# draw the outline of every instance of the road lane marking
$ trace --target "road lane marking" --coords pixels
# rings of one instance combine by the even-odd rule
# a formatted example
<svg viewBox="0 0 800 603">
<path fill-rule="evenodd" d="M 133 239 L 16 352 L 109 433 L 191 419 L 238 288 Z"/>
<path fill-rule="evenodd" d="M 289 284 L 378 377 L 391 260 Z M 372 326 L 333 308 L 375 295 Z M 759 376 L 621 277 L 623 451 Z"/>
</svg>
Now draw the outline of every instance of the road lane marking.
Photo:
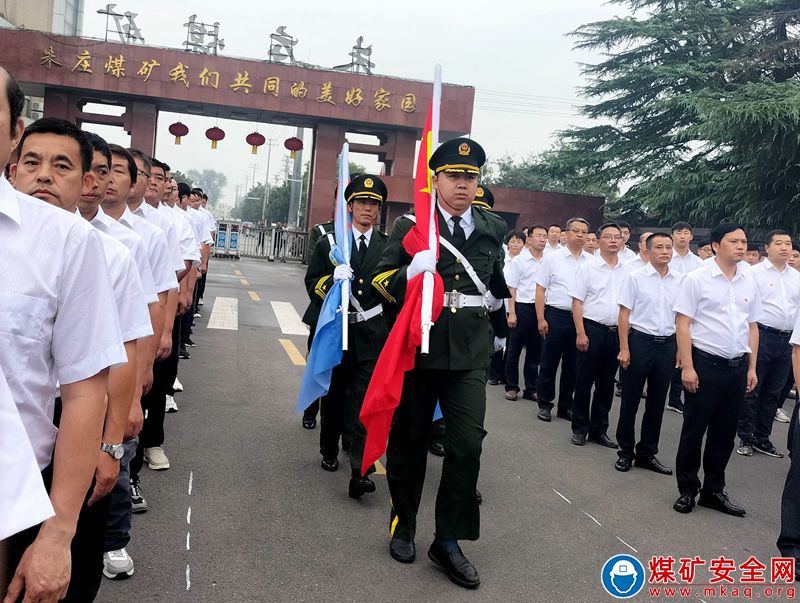
<svg viewBox="0 0 800 603">
<path fill-rule="evenodd" d="M 261 301 L 261 299 L 258 293 L 254 291 L 250 290 L 248 293 L 252 301 Z"/>
<path fill-rule="evenodd" d="M 189 591 L 191 587 L 191 571 L 189 562 L 187 561 L 185 573 L 186 585 L 186 590 Z M 193 471 L 190 470 L 188 481 L 188 489 L 187 487 L 188 496 L 192 496 L 193 484 Z M 187 527 L 186 544 L 186 550 L 190 552 L 190 529 Z M 191 506 L 188 506 L 187 513 L 187 525 L 190 525 L 191 521 Z M 216 302 L 215 304 L 215 310 L 216 308 Z"/>
<path fill-rule="evenodd" d="M 187 517 L 186 522 L 187 520 L 187 524 L 191 524 L 191 506 L 189 506 L 187 512 Z"/>
<path fill-rule="evenodd" d="M 188 495 L 190 495 L 191 497 L 193 486 L 193 471 L 190 471 L 189 477 L 188 488 Z"/>
<path fill-rule="evenodd" d="M 238 276 L 242 276 L 242 272 L 240 270 L 236 269 L 234 269 L 234 274 Z"/>
<path fill-rule="evenodd" d="M 191 585 L 190 572 L 190 568 L 189 564 L 187 564 L 186 569 L 186 591 L 190 590 Z"/>
<path fill-rule="evenodd" d="M 637 549 L 636 549 L 623 540 L 617 536 L 616 538 L 623 544 L 632 550 L 633 552 L 638 553 Z"/>
<path fill-rule="evenodd" d="M 562 494 L 556 490 L 554 489 L 552 489 L 556 494 L 569 504 L 572 504 L 570 500 L 568 499 Z"/>
<path fill-rule="evenodd" d="M 278 340 L 294 365 L 299 366 L 305 366 L 306 362 L 305 358 L 300 352 L 292 340 L 284 339 L 280 339 Z"/>
<path fill-rule="evenodd" d="M 602 527 L 602 524 L 595 518 L 591 515 L 585 511 L 581 509 L 582 512 L 599 526 Z"/>
<path fill-rule="evenodd" d="M 270 302 L 283 334 L 288 335 L 309 335 L 309 328 L 303 323 L 299 315 L 292 304 L 287 302 L 277 302 Z"/>
<path fill-rule="evenodd" d="M 214 304 L 208 323 L 207 328 L 211 329 L 238 330 L 238 299 L 227 297 L 216 297 Z"/>
<path fill-rule="evenodd" d="M 375 466 L 375 474 L 378 475 L 386 475 L 386 471 L 384 467 L 379 460 L 376 460 L 374 464 Z"/>
<path fill-rule="evenodd" d="M 244 286 L 250 286 L 250 282 L 246 279 L 244 278 L 240 278 L 240 283 Z"/>
</svg>

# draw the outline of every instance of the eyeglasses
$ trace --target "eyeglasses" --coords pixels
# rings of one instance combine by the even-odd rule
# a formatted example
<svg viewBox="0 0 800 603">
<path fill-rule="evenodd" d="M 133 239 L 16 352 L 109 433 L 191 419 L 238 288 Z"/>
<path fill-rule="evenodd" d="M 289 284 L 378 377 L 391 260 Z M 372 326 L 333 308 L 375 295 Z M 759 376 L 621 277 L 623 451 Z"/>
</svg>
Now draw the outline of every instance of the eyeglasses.
<svg viewBox="0 0 800 603">
<path fill-rule="evenodd" d="M 150 178 L 151 174 L 141 169 L 137 169 L 137 172 L 138 176 L 142 176 L 148 178 Z"/>
<path fill-rule="evenodd" d="M 570 228 L 569 231 L 577 235 L 581 235 L 585 236 L 588 235 L 588 231 L 584 230 L 580 230 L 572 228 Z"/>
<path fill-rule="evenodd" d="M 604 235 L 600 237 L 602 240 L 609 241 L 620 241 L 624 238 L 620 235 Z"/>
</svg>

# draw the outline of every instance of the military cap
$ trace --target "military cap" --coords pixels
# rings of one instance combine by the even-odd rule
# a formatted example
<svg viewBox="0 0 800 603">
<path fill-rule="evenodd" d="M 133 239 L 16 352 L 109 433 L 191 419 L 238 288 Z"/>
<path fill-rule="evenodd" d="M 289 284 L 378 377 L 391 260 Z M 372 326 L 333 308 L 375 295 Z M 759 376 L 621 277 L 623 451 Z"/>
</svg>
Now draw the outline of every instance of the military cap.
<svg viewBox="0 0 800 603">
<path fill-rule="evenodd" d="M 457 138 L 442 143 L 432 155 L 429 161 L 429 167 L 437 174 L 442 172 L 479 174 L 486 158 L 483 148 L 476 142 L 468 138 Z"/>
<path fill-rule="evenodd" d="M 386 200 L 387 194 L 387 188 L 384 182 L 377 176 L 366 174 L 361 174 L 353 177 L 345 190 L 345 198 L 348 203 L 356 199 L 373 200 L 382 203 Z"/>
<path fill-rule="evenodd" d="M 475 198 L 472 203 L 472 205 L 480 207 L 487 210 L 492 210 L 494 203 L 494 198 L 492 193 L 489 188 L 482 184 L 477 187 Z"/>
</svg>

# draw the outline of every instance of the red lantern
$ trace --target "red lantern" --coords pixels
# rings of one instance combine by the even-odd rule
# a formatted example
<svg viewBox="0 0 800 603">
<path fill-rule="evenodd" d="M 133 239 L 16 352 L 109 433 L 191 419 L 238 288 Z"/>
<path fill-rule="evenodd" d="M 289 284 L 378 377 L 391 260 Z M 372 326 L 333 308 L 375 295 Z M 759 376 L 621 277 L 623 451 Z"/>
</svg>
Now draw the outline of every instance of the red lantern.
<svg viewBox="0 0 800 603">
<path fill-rule="evenodd" d="M 216 126 L 208 129 L 205 134 L 208 139 L 211 140 L 211 148 L 216 150 L 218 141 L 222 140 L 225 136 L 225 132 L 220 128 Z"/>
<path fill-rule="evenodd" d="M 264 136 L 257 132 L 254 132 L 249 134 L 246 138 L 246 142 L 251 146 L 251 150 L 252 154 L 257 154 L 258 147 L 265 144 L 266 140 Z"/>
<path fill-rule="evenodd" d="M 181 142 L 181 138 L 189 133 L 189 130 L 187 126 L 179 121 L 170 125 L 168 130 L 171 134 L 175 136 L 175 144 L 180 146 Z"/>
<path fill-rule="evenodd" d="M 297 151 L 303 150 L 303 141 L 296 137 L 292 137 L 285 140 L 284 144 L 285 148 L 289 150 L 291 159 L 295 159 Z"/>
</svg>

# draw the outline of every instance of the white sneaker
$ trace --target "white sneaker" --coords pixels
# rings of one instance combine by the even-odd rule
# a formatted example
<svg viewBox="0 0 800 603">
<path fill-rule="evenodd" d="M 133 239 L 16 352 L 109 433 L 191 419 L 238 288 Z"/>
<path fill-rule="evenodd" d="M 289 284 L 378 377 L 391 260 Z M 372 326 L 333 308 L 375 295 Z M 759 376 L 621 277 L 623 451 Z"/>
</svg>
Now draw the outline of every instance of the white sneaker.
<svg viewBox="0 0 800 603">
<path fill-rule="evenodd" d="M 166 395 L 165 412 L 170 413 L 174 413 L 179 411 L 178 407 L 173 397 L 174 396 Z"/>
<path fill-rule="evenodd" d="M 184 391 L 184 389 L 181 383 L 177 377 L 176 378 L 174 382 L 173 387 L 173 388 L 176 392 L 180 392 Z"/>
<path fill-rule="evenodd" d="M 138 481 L 130 481 L 131 493 L 132 512 L 137 514 L 146 512 L 148 509 L 148 505 L 146 500 L 143 496 L 141 488 Z"/>
<path fill-rule="evenodd" d="M 204 304 L 204 302 L 202 298 L 201 297 L 198 301 L 197 305 L 199 306 L 203 306 Z"/>
<path fill-rule="evenodd" d="M 169 460 L 161 447 L 152 447 L 150 448 L 145 448 L 144 453 L 144 460 L 148 463 L 148 467 L 153 470 L 165 470 L 170 468 Z"/>
<path fill-rule="evenodd" d="M 201 318 L 201 314 L 198 312 L 197 312 L 193 314 L 193 317 L 196 318 Z"/>
<path fill-rule="evenodd" d="M 118 550 L 103 553 L 103 575 L 110 579 L 122 579 L 131 577 L 134 573 L 134 564 L 130 556 L 127 552 L 125 548 Z"/>
<path fill-rule="evenodd" d="M 785 423 L 789 423 L 791 419 L 790 418 L 783 410 L 782 408 L 778 408 L 774 420 L 778 422 Z"/>
</svg>

